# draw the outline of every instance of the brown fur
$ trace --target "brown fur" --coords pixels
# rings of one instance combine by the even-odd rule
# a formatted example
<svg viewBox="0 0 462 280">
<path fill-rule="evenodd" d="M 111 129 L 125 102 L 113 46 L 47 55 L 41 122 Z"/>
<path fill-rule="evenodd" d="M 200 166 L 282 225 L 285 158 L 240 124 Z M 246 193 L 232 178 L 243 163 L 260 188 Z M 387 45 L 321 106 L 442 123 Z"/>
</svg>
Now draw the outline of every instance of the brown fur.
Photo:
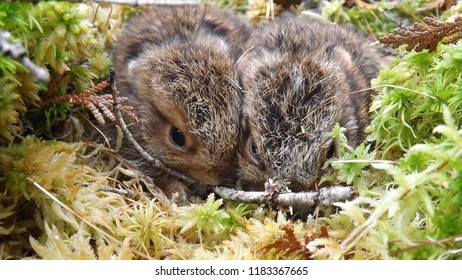
<svg viewBox="0 0 462 280">
<path fill-rule="evenodd" d="M 129 128 L 136 139 L 146 151 L 169 167 L 188 176 L 204 185 L 231 184 L 235 182 L 237 165 L 236 152 L 239 135 L 239 124 L 242 101 L 242 94 L 233 79 L 235 62 L 246 47 L 246 42 L 250 35 L 248 27 L 233 14 L 208 7 L 204 8 L 194 7 L 178 8 L 166 7 L 146 12 L 134 18 L 126 27 L 115 50 L 116 61 L 115 66 L 117 87 L 122 96 L 128 96 L 140 120 L 140 123 L 132 123 Z M 129 159 L 137 161 L 141 170 L 146 174 L 152 177 L 161 189 L 168 194 L 179 190 L 176 180 L 160 171 L 152 168 L 129 144 L 125 143 L 121 154 Z M 184 136 L 184 147 L 177 147 L 171 139 L 173 127 L 179 129 Z M 201 193 L 206 190 L 194 189 L 194 193 Z"/>
<path fill-rule="evenodd" d="M 261 189 L 266 180 L 277 176 L 282 182 L 290 182 L 290 189 L 297 191 L 313 189 L 317 180 L 321 174 L 321 169 L 330 154 L 335 153 L 335 147 L 330 132 L 338 121 L 346 130 L 346 135 L 352 145 L 356 145 L 364 139 L 364 129 L 369 122 L 368 110 L 371 100 L 371 90 L 360 91 L 370 87 L 370 80 L 377 75 L 379 67 L 378 56 L 375 48 L 362 40 L 353 32 L 336 26 L 323 25 L 299 19 L 289 19 L 274 22 L 257 30 L 253 38 L 254 48 L 242 58 L 238 66 L 238 77 L 245 94 L 243 112 L 243 137 L 239 154 L 240 175 L 243 181 Z"/>
</svg>

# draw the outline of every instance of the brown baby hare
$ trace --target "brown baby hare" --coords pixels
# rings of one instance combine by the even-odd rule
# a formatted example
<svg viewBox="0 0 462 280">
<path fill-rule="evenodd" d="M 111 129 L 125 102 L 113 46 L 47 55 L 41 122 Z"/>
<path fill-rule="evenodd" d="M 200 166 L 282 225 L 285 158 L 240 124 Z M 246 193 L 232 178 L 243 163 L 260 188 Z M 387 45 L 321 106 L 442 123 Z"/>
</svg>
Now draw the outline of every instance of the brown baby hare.
<svg viewBox="0 0 462 280">
<path fill-rule="evenodd" d="M 265 182 L 269 179 L 275 178 L 286 183 L 291 191 L 305 191 L 314 189 L 321 174 L 322 167 L 327 159 L 336 153 L 336 147 L 330 134 L 336 122 L 346 129 L 345 133 L 351 145 L 356 145 L 365 138 L 364 129 L 369 123 L 368 111 L 371 100 L 370 80 L 378 74 L 380 56 L 375 47 L 350 30 L 332 25 L 324 25 L 297 18 L 276 21 L 262 27 L 255 32 L 251 42 L 255 47 L 245 54 L 237 65 L 239 82 L 244 92 L 243 121 L 242 127 L 243 135 L 239 153 L 240 177 L 246 184 L 262 190 Z"/>
<path fill-rule="evenodd" d="M 115 82 L 120 95 L 127 96 L 140 121 L 129 125 L 136 141 L 152 156 L 158 159 L 168 167 L 186 175 L 199 183 L 190 186 L 190 191 L 196 194 L 204 194 L 207 190 L 206 185 L 229 185 L 234 183 L 236 179 L 237 159 L 236 152 L 239 140 L 242 94 L 237 83 L 233 79 L 235 75 L 234 65 L 239 57 L 247 47 L 246 43 L 251 33 L 249 27 L 236 16 L 229 12 L 209 7 L 164 7 L 144 12 L 136 17 L 126 26 L 115 49 Z M 154 168 L 129 144 L 125 142 L 121 151 L 124 157 L 136 163 L 142 172 L 152 177 L 157 185 L 167 194 L 181 191 L 177 180 L 164 172 Z"/>
</svg>

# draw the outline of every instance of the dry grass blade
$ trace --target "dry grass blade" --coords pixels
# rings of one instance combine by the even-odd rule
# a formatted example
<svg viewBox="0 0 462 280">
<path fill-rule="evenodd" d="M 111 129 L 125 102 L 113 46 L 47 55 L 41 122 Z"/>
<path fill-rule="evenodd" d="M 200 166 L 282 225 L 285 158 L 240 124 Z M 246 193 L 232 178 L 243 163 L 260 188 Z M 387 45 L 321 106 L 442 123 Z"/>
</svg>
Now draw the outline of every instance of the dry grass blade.
<svg viewBox="0 0 462 280">
<path fill-rule="evenodd" d="M 122 242 L 106 232 L 97 227 L 88 221 L 69 207 L 63 203 L 39 184 L 29 177 L 28 180 L 30 182 L 37 188 L 47 196 L 57 203 L 67 211 L 68 211 L 78 218 L 83 222 L 96 231 L 107 238 L 110 241 L 121 246 L 123 245 Z M 149 256 L 148 256 L 141 252 L 134 250 L 133 252 L 140 256 L 146 259 L 150 259 Z"/>
<path fill-rule="evenodd" d="M 431 10 L 435 9 L 439 9 L 446 10 L 455 5 L 456 0 L 435 0 L 432 2 L 427 3 L 421 8 L 416 9 L 418 12 Z"/>
<path fill-rule="evenodd" d="M 375 10 L 378 9 L 378 6 L 372 3 L 370 3 L 360 0 L 347 0 L 346 2 L 345 0 L 344 6 L 350 8 L 354 7 L 355 5 L 359 7 L 360 8 L 371 10 Z"/>
<path fill-rule="evenodd" d="M 408 251 L 417 249 L 429 246 L 438 245 L 443 245 L 444 247 L 444 244 L 453 241 L 462 241 L 462 235 L 456 235 L 454 236 L 450 236 L 450 237 L 439 240 L 434 240 L 426 242 L 415 242 L 420 244 L 402 249 L 398 250 L 391 251 L 389 252 L 390 256 L 395 256 L 404 253 Z"/>
</svg>

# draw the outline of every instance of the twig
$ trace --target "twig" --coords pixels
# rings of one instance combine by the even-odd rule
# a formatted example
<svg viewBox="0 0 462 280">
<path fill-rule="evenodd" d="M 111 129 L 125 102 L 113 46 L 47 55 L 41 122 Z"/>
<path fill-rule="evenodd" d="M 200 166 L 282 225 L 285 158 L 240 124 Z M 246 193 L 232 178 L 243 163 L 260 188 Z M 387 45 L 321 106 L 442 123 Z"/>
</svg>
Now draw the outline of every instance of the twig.
<svg viewBox="0 0 462 280">
<path fill-rule="evenodd" d="M 0 52 L 7 56 L 11 57 L 19 62 L 29 70 L 32 75 L 40 81 L 45 83 L 50 80 L 50 75 L 47 69 L 39 66 L 33 63 L 27 56 L 26 50 L 22 44 L 18 42 L 10 43 L 11 34 L 9 32 L 0 30 Z"/>
<path fill-rule="evenodd" d="M 352 187 L 346 186 L 335 186 L 323 188 L 318 191 L 308 192 L 286 193 L 282 193 L 269 196 L 267 192 L 253 192 L 241 191 L 234 189 L 219 186 L 214 188 L 214 192 L 223 198 L 230 200 L 247 203 L 252 203 L 283 206 L 305 207 L 326 206 L 334 206 L 334 203 L 353 199 L 357 196 L 357 192 Z"/>
<path fill-rule="evenodd" d="M 149 5 L 194 5 L 199 4 L 199 0 L 87 0 L 87 2 L 103 3 L 114 4 L 118 4 L 134 6 Z M 5 2 L 37 2 L 37 0 L 8 0 Z M 81 3 L 83 0 L 65 0 L 68 2 L 72 2 Z M 41 0 L 45 3 L 47 0 Z M 55 1 L 53 0 L 49 0 L 47 1 Z"/>
<path fill-rule="evenodd" d="M 135 191 L 134 193 L 133 191 L 126 189 L 119 189 L 107 186 L 101 186 L 99 189 L 100 191 L 105 192 L 110 192 L 118 194 L 122 196 L 133 198 L 136 197 Z"/>
</svg>

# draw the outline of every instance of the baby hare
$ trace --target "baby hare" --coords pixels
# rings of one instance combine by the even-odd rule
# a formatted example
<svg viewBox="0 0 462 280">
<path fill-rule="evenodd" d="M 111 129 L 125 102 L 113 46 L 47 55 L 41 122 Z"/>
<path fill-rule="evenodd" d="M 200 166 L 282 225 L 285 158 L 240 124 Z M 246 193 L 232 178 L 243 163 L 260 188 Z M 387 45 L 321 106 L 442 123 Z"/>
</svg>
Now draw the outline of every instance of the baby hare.
<svg viewBox="0 0 462 280">
<path fill-rule="evenodd" d="M 337 26 L 320 24 L 297 18 L 274 21 L 257 30 L 251 43 L 254 47 L 244 55 L 238 64 L 238 78 L 244 93 L 243 118 L 242 128 L 243 136 L 239 152 L 240 177 L 244 182 L 262 190 L 266 180 L 274 178 L 287 183 L 292 191 L 305 191 L 314 189 L 321 174 L 323 163 L 336 152 L 336 147 L 330 133 L 337 122 L 346 129 L 346 135 L 351 145 L 356 145 L 365 138 L 363 131 L 369 120 L 368 111 L 371 100 L 370 80 L 377 75 L 379 68 L 379 55 L 375 47 L 361 39 L 353 32 Z"/>
<path fill-rule="evenodd" d="M 134 18 L 126 27 L 115 49 L 115 80 L 117 88 L 122 96 L 127 96 L 140 120 L 138 123 L 131 123 L 129 127 L 137 142 L 152 156 L 158 159 L 168 167 L 184 174 L 198 182 L 198 186 L 191 186 L 193 193 L 200 194 L 206 192 L 204 185 L 233 184 L 236 179 L 237 162 L 236 151 L 239 141 L 242 95 L 237 82 L 233 81 L 234 73 L 234 64 L 246 48 L 246 42 L 250 35 L 249 27 L 236 16 L 228 12 L 210 7 L 164 7 L 142 13 Z M 180 190 L 177 180 L 161 171 L 154 168 L 128 143 L 124 143 L 121 154 L 130 160 L 137 162 L 139 168 L 146 174 L 152 177 L 154 181 L 165 193 L 170 194 Z"/>
</svg>

